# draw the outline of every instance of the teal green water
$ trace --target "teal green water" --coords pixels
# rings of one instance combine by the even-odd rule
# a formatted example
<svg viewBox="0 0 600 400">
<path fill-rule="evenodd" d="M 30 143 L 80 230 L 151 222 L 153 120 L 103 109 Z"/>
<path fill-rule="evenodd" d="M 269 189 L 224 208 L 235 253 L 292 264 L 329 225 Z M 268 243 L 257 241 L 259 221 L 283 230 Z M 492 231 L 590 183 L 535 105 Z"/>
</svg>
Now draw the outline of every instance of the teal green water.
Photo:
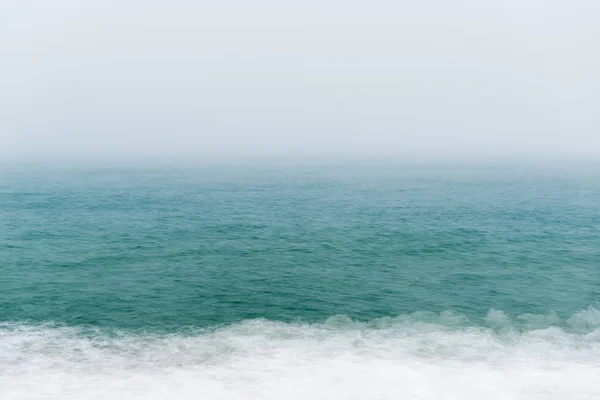
<svg viewBox="0 0 600 400">
<path fill-rule="evenodd" d="M 597 304 L 600 298 L 600 171 L 597 167 L 559 168 L 508 168 L 375 166 L 351 167 L 246 167 L 146 168 L 7 168 L 0 176 L 0 321 L 33 324 L 45 323 L 165 332 L 227 324 L 258 318 L 287 322 L 322 322 L 337 314 L 361 321 L 425 312 L 439 313 L 451 310 L 478 322 L 493 308 L 512 316 L 555 313 L 561 319 Z"/>
<path fill-rule="evenodd" d="M 600 174 L 599 166 L 499 168 L 390 166 L 248 166 L 233 167 L 125 168 L 9 167 L 0 172 L 0 398 L 9 400 L 38 399 L 273 399 L 394 399 L 587 400 L 600 398 Z"/>
</svg>

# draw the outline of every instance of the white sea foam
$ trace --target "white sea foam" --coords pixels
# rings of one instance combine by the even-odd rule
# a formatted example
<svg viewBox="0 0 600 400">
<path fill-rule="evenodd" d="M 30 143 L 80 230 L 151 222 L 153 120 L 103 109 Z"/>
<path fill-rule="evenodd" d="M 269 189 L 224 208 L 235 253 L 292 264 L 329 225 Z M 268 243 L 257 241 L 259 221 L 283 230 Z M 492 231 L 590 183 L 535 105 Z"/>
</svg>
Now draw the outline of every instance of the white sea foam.
<svg viewBox="0 0 600 400">
<path fill-rule="evenodd" d="M 512 319 L 500 311 L 491 311 L 482 325 L 471 324 L 462 316 L 450 313 L 435 316 L 425 313 L 402 317 L 378 319 L 369 323 L 357 323 L 343 316 L 333 317 L 323 324 L 292 324 L 255 320 L 215 329 L 175 335 L 165 335 L 95 331 L 63 327 L 8 324 L 0 325 L 0 399 L 363 399 L 600 399 L 600 310 L 591 308 L 574 315 L 567 323 L 551 324 L 555 316 L 524 316 Z"/>
</svg>

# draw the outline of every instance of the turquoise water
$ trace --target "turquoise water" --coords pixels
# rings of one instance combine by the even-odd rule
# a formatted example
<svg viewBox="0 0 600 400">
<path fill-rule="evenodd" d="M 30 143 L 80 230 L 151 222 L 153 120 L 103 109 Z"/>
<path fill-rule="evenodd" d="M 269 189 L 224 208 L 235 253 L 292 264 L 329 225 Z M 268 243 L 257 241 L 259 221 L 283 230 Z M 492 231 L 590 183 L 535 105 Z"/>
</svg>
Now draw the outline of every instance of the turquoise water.
<svg viewBox="0 0 600 400">
<path fill-rule="evenodd" d="M 561 167 L 303 166 L 248 166 L 230 167 L 87 167 L 6 167 L 0 174 L 0 389 L 9 398 L 40 398 L 40 381 L 48 398 L 136 398 L 193 398 L 201 391 L 204 398 L 589 398 L 600 396 L 600 314 L 600 168 L 596 166 Z"/>
</svg>

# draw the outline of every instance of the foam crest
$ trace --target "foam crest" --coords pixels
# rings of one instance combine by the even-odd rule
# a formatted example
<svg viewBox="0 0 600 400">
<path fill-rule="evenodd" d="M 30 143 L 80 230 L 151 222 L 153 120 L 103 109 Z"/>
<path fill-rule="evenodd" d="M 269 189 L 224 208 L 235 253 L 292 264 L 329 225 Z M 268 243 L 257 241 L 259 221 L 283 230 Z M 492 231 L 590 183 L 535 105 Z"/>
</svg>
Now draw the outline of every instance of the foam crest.
<svg viewBox="0 0 600 400">
<path fill-rule="evenodd" d="M 36 326 L 17 324 L 0 324 L 0 397 L 4 399 L 78 399 L 189 399 L 194 398 L 217 399 L 379 399 L 399 398 L 416 399 L 537 399 L 585 399 L 600 398 L 600 386 L 597 382 L 600 375 L 600 329 L 597 323 L 598 309 L 591 307 L 564 321 L 548 325 L 553 316 L 524 316 L 513 318 L 498 310 L 491 310 L 481 324 L 474 323 L 462 315 L 449 312 L 439 314 L 423 313 L 358 323 L 345 316 L 335 316 L 320 324 L 286 323 L 261 320 L 251 320 L 228 326 L 173 334 L 157 334 L 109 331 L 48 325 Z"/>
<path fill-rule="evenodd" d="M 580 311 L 574 314 L 568 321 L 569 325 L 575 329 L 584 332 L 593 329 L 600 328 L 600 309 L 597 305 L 596 307 L 591 306 L 584 310 Z"/>
</svg>

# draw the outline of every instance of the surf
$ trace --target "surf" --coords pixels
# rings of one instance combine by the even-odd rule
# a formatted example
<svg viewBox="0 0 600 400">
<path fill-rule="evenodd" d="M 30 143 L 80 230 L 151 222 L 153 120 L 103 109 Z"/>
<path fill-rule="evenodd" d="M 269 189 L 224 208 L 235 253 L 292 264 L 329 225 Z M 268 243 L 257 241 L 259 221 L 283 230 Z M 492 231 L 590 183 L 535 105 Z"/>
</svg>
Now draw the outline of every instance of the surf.
<svg viewBox="0 0 600 400">
<path fill-rule="evenodd" d="M 590 307 L 564 319 L 551 314 L 510 316 L 499 310 L 491 310 L 480 322 L 450 311 L 439 314 L 423 312 L 358 322 L 342 315 L 333 316 L 321 323 L 289 323 L 259 319 L 241 321 L 234 324 L 164 333 L 120 330 L 51 324 L 4 323 L 0 325 L 0 391 L 2 399 L 33 398 L 64 399 L 74 398 L 169 399 L 213 398 L 218 399 L 360 399 L 387 399 L 392 398 L 425 399 L 455 398 L 466 399 L 535 399 L 590 399 L 599 397 L 600 355 L 600 308 Z"/>
</svg>

